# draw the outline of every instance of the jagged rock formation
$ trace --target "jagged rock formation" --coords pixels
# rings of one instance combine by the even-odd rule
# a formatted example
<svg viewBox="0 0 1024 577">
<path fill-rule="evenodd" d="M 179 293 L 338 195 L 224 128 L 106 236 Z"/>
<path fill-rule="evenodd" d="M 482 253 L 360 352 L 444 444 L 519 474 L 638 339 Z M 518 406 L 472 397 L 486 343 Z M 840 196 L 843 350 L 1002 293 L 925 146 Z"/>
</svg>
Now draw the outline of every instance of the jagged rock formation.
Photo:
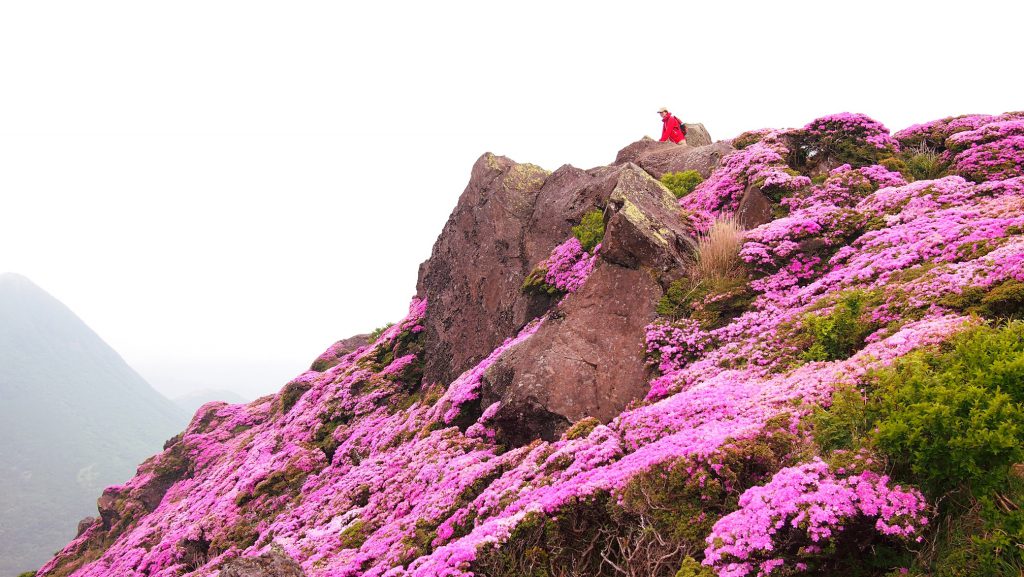
<svg viewBox="0 0 1024 577">
<path fill-rule="evenodd" d="M 1021 565 L 1019 464 L 1024 458 L 1024 371 L 1024 265 L 1024 114 L 943 119 L 895 133 L 863 115 L 841 114 L 817 119 L 801 129 L 753 131 L 725 143 L 672 147 L 647 140 L 626 147 L 612 166 L 586 170 L 564 166 L 552 173 L 485 154 L 421 273 L 408 316 L 355 350 L 337 344 L 277 394 L 246 405 L 210 404 L 127 484 L 104 491 L 98 518 L 40 571 L 42 576 L 209 576 L 299 566 L 310 577 L 395 577 L 549 575 L 705 575 L 858 574 L 881 577 L 905 567 L 920 573 L 1012 575 Z M 677 203 L 655 178 L 682 169 L 699 170 L 707 179 Z M 978 539 L 960 538 L 979 527 L 996 527 Z M 966 505 L 944 497 L 956 493 L 978 497 Z M 737 212 L 749 231 L 729 224 Z"/>
<path fill-rule="evenodd" d="M 632 401 L 645 395 L 649 373 L 644 352 L 645 327 L 655 319 L 655 303 L 669 283 L 685 274 L 684 268 L 693 242 L 673 196 L 647 173 L 630 164 L 617 173 L 616 185 L 605 202 L 605 233 L 599 260 L 584 286 L 565 300 L 558 316 L 542 326 L 535 335 L 498 359 L 484 374 L 482 396 L 484 407 L 500 401 L 501 409 L 492 417 L 503 438 L 517 446 L 538 438 L 554 440 L 573 422 L 589 416 L 607 423 Z"/>
<path fill-rule="evenodd" d="M 155 391 L 69 309 L 27 279 L 13 273 L 0 276 L 0 464 L 0 574 L 14 574 L 43 564 L 52 551 L 74 537 L 77 520 L 95 511 L 96 497 L 105 486 L 128 480 L 139 461 L 160 448 L 164 440 L 178 432 L 187 419 L 183 411 Z"/>
</svg>

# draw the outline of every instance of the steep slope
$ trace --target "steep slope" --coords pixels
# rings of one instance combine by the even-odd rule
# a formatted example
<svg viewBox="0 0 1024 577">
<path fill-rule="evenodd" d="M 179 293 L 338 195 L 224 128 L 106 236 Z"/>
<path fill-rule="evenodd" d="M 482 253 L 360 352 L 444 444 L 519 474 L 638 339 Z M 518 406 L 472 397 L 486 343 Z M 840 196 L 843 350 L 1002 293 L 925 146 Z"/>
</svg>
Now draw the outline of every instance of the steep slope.
<svg viewBox="0 0 1024 577">
<path fill-rule="evenodd" d="M 269 567 L 312 576 L 623 576 L 886 575 L 909 571 L 945 575 L 1017 575 L 1024 564 L 1024 386 L 1024 222 L 1024 114 L 945 119 L 892 134 L 864 115 L 840 114 L 817 119 L 801 129 L 752 131 L 725 142 L 691 148 L 641 141 L 622 149 L 614 165 L 585 171 L 565 166 L 551 173 L 489 154 L 484 156 L 425 265 L 408 316 L 366 344 L 333 347 L 278 394 L 242 406 L 204 405 L 187 429 L 124 486 L 109 488 L 100 500 L 100 518 L 40 571 L 48 576 L 275 574 Z M 707 179 L 675 201 L 654 175 L 688 169 Z"/>
<path fill-rule="evenodd" d="M 0 439 L 0 484 L 4 489 L 0 494 L 0 574 L 11 574 L 41 565 L 58 548 L 74 536 L 76 520 L 95 513 L 95 496 L 107 485 L 123 482 L 134 474 L 137 465 L 177 431 L 187 419 L 184 413 L 156 392 L 70 310 L 25 278 L 11 273 L 0 275 Z"/>
</svg>

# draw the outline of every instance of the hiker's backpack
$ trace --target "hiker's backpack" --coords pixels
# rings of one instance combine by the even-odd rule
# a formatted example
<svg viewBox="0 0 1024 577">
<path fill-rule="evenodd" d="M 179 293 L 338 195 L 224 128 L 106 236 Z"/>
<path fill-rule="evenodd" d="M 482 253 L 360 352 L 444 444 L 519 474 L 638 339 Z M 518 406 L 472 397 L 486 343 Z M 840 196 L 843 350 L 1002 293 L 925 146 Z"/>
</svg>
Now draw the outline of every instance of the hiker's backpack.
<svg viewBox="0 0 1024 577">
<path fill-rule="evenodd" d="M 685 138 L 687 133 L 687 129 L 686 124 L 682 121 L 680 119 L 679 124 L 680 122 L 680 128 L 684 138 Z"/>
</svg>

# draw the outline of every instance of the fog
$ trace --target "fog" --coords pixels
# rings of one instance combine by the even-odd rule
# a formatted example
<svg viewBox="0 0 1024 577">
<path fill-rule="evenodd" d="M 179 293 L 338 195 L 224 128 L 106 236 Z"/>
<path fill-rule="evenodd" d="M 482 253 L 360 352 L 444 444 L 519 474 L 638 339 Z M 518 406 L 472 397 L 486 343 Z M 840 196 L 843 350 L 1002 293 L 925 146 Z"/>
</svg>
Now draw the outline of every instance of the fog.
<svg viewBox="0 0 1024 577">
<path fill-rule="evenodd" d="M 1024 109 L 1018 30 L 1024 11 L 1020 5 L 984 1 L 964 4 L 859 2 L 856 7 L 818 2 L 643 3 L 377 3 L 188 1 L 163 3 L 94 1 L 7 2 L 0 9 L 0 270 L 22 273 L 68 305 L 159 390 L 172 397 L 202 389 L 229 389 L 249 398 L 276 390 L 335 340 L 399 319 L 415 289 L 416 273 L 465 185 L 474 159 L 487 150 L 553 169 L 565 163 L 586 167 L 609 163 L 618 149 L 643 136 L 660 134 L 657 108 L 667 106 L 687 122 L 703 122 L 716 140 L 753 128 L 799 126 L 825 113 L 866 112 L 893 130 L 947 115 Z"/>
</svg>

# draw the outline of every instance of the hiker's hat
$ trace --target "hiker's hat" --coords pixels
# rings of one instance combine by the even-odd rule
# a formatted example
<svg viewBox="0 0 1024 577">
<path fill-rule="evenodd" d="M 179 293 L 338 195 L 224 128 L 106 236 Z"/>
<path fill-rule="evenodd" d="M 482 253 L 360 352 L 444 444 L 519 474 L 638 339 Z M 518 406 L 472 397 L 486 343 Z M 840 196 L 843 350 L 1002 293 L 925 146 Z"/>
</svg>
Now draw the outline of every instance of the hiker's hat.
<svg viewBox="0 0 1024 577">
<path fill-rule="evenodd" d="M 663 113 L 668 112 L 668 109 L 664 107 L 662 107 L 656 112 L 660 113 Z"/>
</svg>

